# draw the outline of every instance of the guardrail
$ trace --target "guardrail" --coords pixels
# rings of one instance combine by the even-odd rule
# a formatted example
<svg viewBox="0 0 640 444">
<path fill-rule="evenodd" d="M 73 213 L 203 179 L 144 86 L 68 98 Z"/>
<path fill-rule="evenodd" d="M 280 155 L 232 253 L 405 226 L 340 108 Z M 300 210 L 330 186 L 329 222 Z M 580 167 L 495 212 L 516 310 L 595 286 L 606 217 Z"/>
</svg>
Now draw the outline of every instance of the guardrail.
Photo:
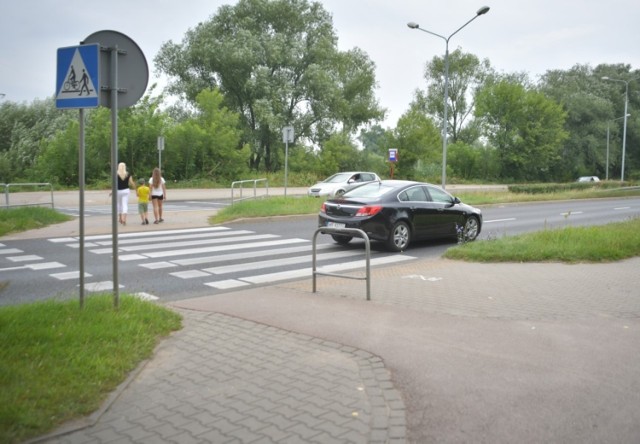
<svg viewBox="0 0 640 444">
<path fill-rule="evenodd" d="M 313 237 L 312 250 L 312 278 L 313 282 L 312 287 L 312 292 L 316 293 L 316 276 L 320 275 L 360 280 L 366 280 L 366 300 L 370 301 L 370 241 L 366 233 L 360 229 L 350 228 L 337 228 L 321 227 L 316 230 Z M 316 262 L 316 245 L 317 237 L 319 233 L 326 234 L 335 234 L 360 237 L 364 239 L 365 243 L 365 276 L 353 276 L 334 273 L 317 271 Z"/>
<path fill-rule="evenodd" d="M 244 180 L 232 182 L 231 189 L 231 205 L 233 205 L 236 200 L 254 199 L 257 197 L 257 183 L 264 182 L 266 186 L 266 194 L 268 197 L 269 191 L 268 185 L 268 181 L 266 178 L 264 179 Z M 253 186 L 253 196 L 243 197 L 243 184 L 252 182 Z M 239 188 L 240 196 L 238 199 L 235 199 L 234 191 Z M 237 184 L 240 187 L 236 188 Z"/>
<path fill-rule="evenodd" d="M 49 205 L 54 209 L 54 204 L 53 187 L 51 183 L 11 183 L 7 184 L 0 184 L 4 188 L 5 202 L 4 208 L 26 206 L 32 206 Z M 29 192 L 16 192 L 17 197 L 22 203 L 12 204 L 10 202 L 10 187 L 48 187 L 50 192 L 50 202 L 34 202 L 29 200 L 30 194 Z"/>
</svg>

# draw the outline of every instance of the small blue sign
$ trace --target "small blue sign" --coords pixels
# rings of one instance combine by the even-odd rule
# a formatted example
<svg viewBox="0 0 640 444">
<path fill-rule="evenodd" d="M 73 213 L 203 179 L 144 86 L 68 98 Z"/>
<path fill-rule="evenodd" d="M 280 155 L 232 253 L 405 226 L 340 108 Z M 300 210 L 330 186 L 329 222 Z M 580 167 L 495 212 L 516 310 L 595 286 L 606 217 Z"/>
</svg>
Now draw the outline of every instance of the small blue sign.
<svg viewBox="0 0 640 444">
<path fill-rule="evenodd" d="M 94 108 L 100 106 L 100 82 L 99 75 L 100 45 L 96 43 L 72 47 L 59 48 L 57 52 L 56 104 L 57 108 L 62 109 L 85 108 Z"/>
<path fill-rule="evenodd" d="M 390 149 L 388 150 L 389 154 L 389 161 L 392 162 L 397 162 L 397 156 L 398 150 L 396 149 Z"/>
</svg>

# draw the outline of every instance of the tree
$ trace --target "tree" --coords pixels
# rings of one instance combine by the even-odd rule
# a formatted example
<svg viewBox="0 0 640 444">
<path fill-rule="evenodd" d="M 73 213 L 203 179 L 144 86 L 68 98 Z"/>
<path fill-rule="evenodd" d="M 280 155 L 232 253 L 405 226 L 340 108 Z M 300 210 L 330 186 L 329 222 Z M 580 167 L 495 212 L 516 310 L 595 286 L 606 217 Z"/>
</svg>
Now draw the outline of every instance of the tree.
<svg viewBox="0 0 640 444">
<path fill-rule="evenodd" d="M 607 123 L 611 112 L 612 105 L 605 95 L 605 90 L 607 86 L 589 65 L 576 65 L 568 70 L 555 70 L 549 71 L 540 78 L 539 90 L 561 104 L 567 115 L 564 127 L 569 136 L 563 147 L 555 176 L 564 180 L 574 180 L 578 176 L 591 175 L 606 176 L 606 141 Z M 620 159 L 620 155 L 613 155 L 614 150 L 620 151 L 620 143 L 613 143 L 611 162 L 619 164 L 615 159 Z M 617 131 L 612 131 L 611 135 L 618 140 Z"/>
<path fill-rule="evenodd" d="M 248 153 L 248 147 L 240 145 L 241 131 L 238 126 L 240 116 L 226 108 L 223 104 L 224 98 L 218 90 L 207 89 L 200 92 L 196 98 L 197 106 L 196 113 L 190 118 L 172 127 L 168 132 L 166 144 L 172 148 L 167 160 L 169 166 L 165 169 L 168 176 L 177 179 L 190 179 L 194 177 L 213 179 L 220 181 L 231 181 L 240 179 L 246 169 L 246 160 Z"/>
<path fill-rule="evenodd" d="M 560 105 L 540 92 L 526 89 L 521 83 L 513 79 L 505 78 L 491 83 L 480 90 L 476 100 L 476 116 L 482 118 L 484 125 L 484 134 L 498 151 L 501 178 L 509 180 L 551 180 L 556 165 L 561 159 L 562 143 L 567 139 L 567 133 L 563 128 L 566 116 Z"/>
<path fill-rule="evenodd" d="M 337 51 L 337 40 L 330 16 L 319 3 L 305 0 L 239 0 L 235 6 L 226 5 L 221 7 L 216 15 L 187 33 L 181 44 L 169 42 L 163 46 L 155 60 L 157 68 L 172 79 L 170 90 L 192 101 L 202 89 L 216 87 L 224 94 L 228 107 L 242 115 L 244 129 L 243 142 L 252 147 L 250 166 L 257 170 L 263 163 L 267 170 L 275 170 L 273 150 L 282 149 L 280 130 L 287 125 L 294 125 L 297 140 L 307 138 L 318 145 L 336 130 L 355 131 L 361 124 L 383 117 L 373 94 L 375 83 L 374 65 L 364 53 L 357 49 L 345 52 Z"/>
<path fill-rule="evenodd" d="M 441 139 L 439 132 L 432 120 L 428 117 L 417 106 L 412 106 L 406 113 L 402 115 L 390 141 L 389 147 L 398 148 L 398 160 L 396 164 L 398 176 L 407 179 L 422 179 L 426 177 L 435 177 L 441 169 L 442 162 Z"/>
<path fill-rule="evenodd" d="M 480 61 L 475 55 L 468 53 L 463 53 L 459 48 L 449 54 L 449 73 L 447 106 L 448 134 L 453 144 L 460 139 L 468 143 L 476 142 L 477 132 L 471 131 L 466 134 L 463 129 L 473 115 L 475 92 L 493 72 L 490 63 L 487 59 Z M 444 98 L 445 64 L 444 57 L 435 56 L 426 66 L 424 77 L 428 84 L 426 93 L 420 90 L 416 91 L 415 103 L 433 118 L 439 119 L 441 128 L 444 111 Z"/>
<path fill-rule="evenodd" d="M 48 177 L 36 177 L 34 167 L 46 144 L 56 133 L 66 127 L 73 118 L 74 114 L 66 111 L 60 111 L 55 108 L 53 99 L 34 101 L 30 104 L 18 104 L 8 101 L 3 102 L 0 108 L 0 180 L 6 182 L 11 182 L 16 180 L 47 181 Z"/>
</svg>

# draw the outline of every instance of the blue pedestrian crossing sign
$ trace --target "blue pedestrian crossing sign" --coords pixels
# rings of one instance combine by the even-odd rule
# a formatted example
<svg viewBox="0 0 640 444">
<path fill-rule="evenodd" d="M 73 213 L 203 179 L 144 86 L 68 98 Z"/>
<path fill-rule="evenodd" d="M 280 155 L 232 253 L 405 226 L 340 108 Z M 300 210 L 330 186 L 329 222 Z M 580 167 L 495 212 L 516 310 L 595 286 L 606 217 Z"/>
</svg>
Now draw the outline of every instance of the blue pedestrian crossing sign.
<svg viewBox="0 0 640 444">
<path fill-rule="evenodd" d="M 58 48 L 57 57 L 56 100 L 56 107 L 61 109 L 84 108 L 94 108 L 100 106 L 100 82 L 99 75 L 100 45 L 96 43 L 72 47 Z"/>
</svg>

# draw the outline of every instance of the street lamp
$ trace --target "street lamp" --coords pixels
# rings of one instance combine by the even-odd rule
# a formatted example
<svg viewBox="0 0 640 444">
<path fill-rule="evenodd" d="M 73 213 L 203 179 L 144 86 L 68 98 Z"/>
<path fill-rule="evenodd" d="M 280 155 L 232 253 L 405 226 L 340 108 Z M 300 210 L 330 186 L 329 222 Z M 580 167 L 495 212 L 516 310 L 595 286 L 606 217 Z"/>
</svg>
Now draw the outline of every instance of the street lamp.
<svg viewBox="0 0 640 444">
<path fill-rule="evenodd" d="M 478 17 L 487 13 L 491 9 L 487 6 L 483 6 L 477 11 L 475 16 L 469 20 L 455 31 L 447 37 L 422 28 L 416 22 L 410 22 L 406 25 L 412 29 L 417 29 L 443 39 L 446 45 L 445 58 L 445 74 L 444 97 L 443 127 L 442 131 L 443 145 L 442 182 L 442 188 L 444 189 L 446 185 L 446 165 L 447 143 L 448 121 L 447 122 L 448 94 L 449 60 L 449 49 L 448 51 L 449 41 L 453 36 Z"/>
<path fill-rule="evenodd" d="M 625 80 L 619 79 L 615 79 L 605 76 L 601 80 L 609 81 L 620 82 L 625 84 L 625 93 L 624 116 L 623 132 L 622 153 L 621 176 L 621 182 L 624 182 L 625 161 L 626 151 L 626 139 L 627 121 L 628 113 L 627 115 L 628 105 L 628 86 L 629 82 Z"/>
<path fill-rule="evenodd" d="M 629 114 L 625 114 L 627 115 L 621 117 L 610 120 L 607 125 L 607 140 L 606 161 L 606 176 L 605 180 L 608 180 L 609 170 L 609 147 L 610 125 L 611 123 L 616 121 L 627 117 L 631 115 Z"/>
</svg>

